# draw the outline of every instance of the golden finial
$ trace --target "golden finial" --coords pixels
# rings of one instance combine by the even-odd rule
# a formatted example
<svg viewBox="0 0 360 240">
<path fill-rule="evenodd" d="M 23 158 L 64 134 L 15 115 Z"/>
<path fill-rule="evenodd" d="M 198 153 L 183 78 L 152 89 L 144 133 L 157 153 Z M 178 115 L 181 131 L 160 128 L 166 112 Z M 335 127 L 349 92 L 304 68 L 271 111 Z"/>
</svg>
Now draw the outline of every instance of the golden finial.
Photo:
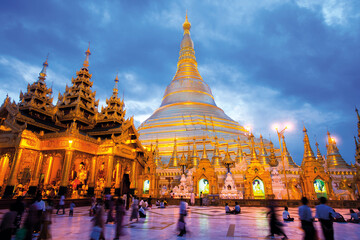
<svg viewBox="0 0 360 240">
<path fill-rule="evenodd" d="M 360 117 L 359 112 L 356 106 L 355 107 L 355 111 L 357 114 L 358 120 L 360 123 Z"/>
<path fill-rule="evenodd" d="M 87 51 L 85 52 L 86 56 L 85 60 L 84 61 L 83 66 L 84 68 L 88 68 L 89 66 L 89 56 L 91 55 L 90 48 L 90 41 L 89 44 Z"/>
<path fill-rule="evenodd" d="M 39 79 L 41 80 L 45 80 L 46 76 L 47 76 L 46 72 L 48 65 L 48 59 L 49 53 L 46 58 L 46 60 L 43 64 L 43 67 L 40 73 L 39 74 Z"/>
<path fill-rule="evenodd" d="M 117 97 L 118 93 L 118 83 L 119 81 L 118 76 L 118 72 L 116 76 L 116 77 L 114 81 L 115 81 L 115 84 L 113 90 L 113 96 Z"/>
<path fill-rule="evenodd" d="M 304 133 L 308 131 L 307 130 L 304 125 L 303 130 Z"/>
<path fill-rule="evenodd" d="M 188 20 L 188 17 L 187 12 L 186 10 L 186 15 L 185 22 L 183 24 L 184 34 L 189 34 L 190 32 L 191 24 Z"/>
</svg>

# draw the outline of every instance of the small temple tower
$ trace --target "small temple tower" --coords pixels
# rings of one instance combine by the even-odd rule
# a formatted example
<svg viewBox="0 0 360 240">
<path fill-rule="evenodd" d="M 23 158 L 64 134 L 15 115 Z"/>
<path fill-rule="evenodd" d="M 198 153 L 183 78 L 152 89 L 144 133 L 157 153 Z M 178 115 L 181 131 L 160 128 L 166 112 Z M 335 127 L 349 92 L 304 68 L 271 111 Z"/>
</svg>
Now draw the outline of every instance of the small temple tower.
<svg viewBox="0 0 360 240">
<path fill-rule="evenodd" d="M 244 180 L 245 190 L 245 194 L 244 198 L 249 199 L 273 199 L 274 197 L 272 189 L 272 181 L 270 173 L 271 172 L 266 169 L 266 165 L 261 164 L 261 163 L 255 149 L 254 135 L 252 133 L 249 137 L 251 142 L 250 150 L 251 154 L 251 159 L 247 169 L 245 173 Z"/>
<path fill-rule="evenodd" d="M 214 168 L 211 163 L 207 156 L 206 149 L 205 141 L 206 139 L 204 137 L 203 142 L 203 151 L 201 159 L 196 170 L 193 174 L 194 188 L 194 192 L 200 195 L 200 193 L 205 194 L 203 195 L 210 194 L 214 194 L 218 192 L 218 188 L 217 179 Z"/>
<path fill-rule="evenodd" d="M 324 167 L 317 161 L 311 148 L 306 128 L 304 127 L 303 131 L 304 133 L 304 155 L 301 167 L 300 176 L 302 184 L 303 195 L 310 199 L 317 199 L 323 196 L 327 198 L 333 198 L 333 193 L 330 175 L 326 173 Z"/>
</svg>

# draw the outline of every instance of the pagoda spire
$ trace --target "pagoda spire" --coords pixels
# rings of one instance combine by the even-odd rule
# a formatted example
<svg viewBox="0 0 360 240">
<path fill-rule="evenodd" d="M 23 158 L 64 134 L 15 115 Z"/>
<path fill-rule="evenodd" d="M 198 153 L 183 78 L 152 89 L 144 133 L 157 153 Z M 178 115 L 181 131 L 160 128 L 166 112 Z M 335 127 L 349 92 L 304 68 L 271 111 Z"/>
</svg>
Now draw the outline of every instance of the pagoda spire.
<svg viewBox="0 0 360 240">
<path fill-rule="evenodd" d="M 240 138 L 238 135 L 237 142 L 237 152 L 235 160 L 236 163 L 241 164 L 243 160 L 243 152 L 241 147 Z"/>
<path fill-rule="evenodd" d="M 310 158 L 314 158 L 314 154 L 311 148 L 307 132 L 307 130 L 304 125 L 303 131 L 304 133 L 304 158 L 308 157 Z"/>
<path fill-rule="evenodd" d="M 43 62 L 43 67 L 40 73 L 39 74 L 39 80 L 40 82 L 44 82 L 44 81 L 46 78 L 47 74 L 48 60 L 48 55 L 47 57 L 44 63 Z"/>
<path fill-rule="evenodd" d="M 320 151 L 318 142 L 315 143 L 317 150 L 317 154 L 316 159 L 323 167 L 325 163 L 325 162 L 324 158 L 322 156 Z"/>
<path fill-rule="evenodd" d="M 227 167 L 228 173 L 230 173 L 230 166 L 234 164 L 234 163 L 230 156 L 228 149 L 228 143 L 227 145 L 227 149 L 223 160 L 223 164 Z"/>
<path fill-rule="evenodd" d="M 89 56 L 91 55 L 90 48 L 90 41 L 89 44 L 87 51 L 85 53 L 86 57 L 84 61 L 83 66 L 84 68 L 88 69 L 89 65 Z"/>
<path fill-rule="evenodd" d="M 270 153 L 269 160 L 270 158 L 269 165 L 272 167 L 277 167 L 279 163 L 279 162 L 276 157 L 274 149 L 274 146 L 271 140 L 270 142 Z"/>
<path fill-rule="evenodd" d="M 208 160 L 208 158 L 207 154 L 205 140 L 207 139 L 203 138 L 203 151 L 201 160 Z"/>
<path fill-rule="evenodd" d="M 269 158 L 265 148 L 262 135 L 260 133 L 260 150 L 261 148 L 260 156 L 260 160 L 261 164 L 266 165 L 268 165 L 269 161 Z"/>
<path fill-rule="evenodd" d="M 156 167 L 162 166 L 161 165 L 161 159 L 159 153 L 158 143 L 158 139 L 156 139 L 156 143 L 154 153 L 155 151 L 155 159 L 154 157 Z"/>
<path fill-rule="evenodd" d="M 174 147 L 173 151 L 172 156 L 170 159 L 169 166 L 169 168 L 174 168 L 178 167 L 178 159 L 179 161 L 178 156 L 177 149 L 176 138 L 174 138 Z"/>
<path fill-rule="evenodd" d="M 285 140 L 285 136 L 283 134 L 282 138 L 283 154 L 285 162 L 286 169 L 287 168 L 289 167 L 298 168 L 298 166 L 293 160 L 288 150 L 287 145 Z"/>
<path fill-rule="evenodd" d="M 257 155 L 255 148 L 254 136 L 251 132 L 250 136 L 251 144 L 251 161 L 250 159 L 251 164 L 257 163 L 260 164 L 260 161 Z"/>
<path fill-rule="evenodd" d="M 303 133 L 304 131 L 304 153 L 303 160 L 301 166 L 303 168 L 318 166 L 318 167 L 322 167 L 319 162 L 318 163 L 311 148 L 310 143 L 307 132 L 307 130 L 304 125 Z"/>
<path fill-rule="evenodd" d="M 114 81 L 115 82 L 113 90 L 113 96 L 116 97 L 118 96 L 118 83 L 119 81 L 118 76 L 118 72 Z"/>
<path fill-rule="evenodd" d="M 215 144 L 213 154 L 212 161 L 212 165 L 215 167 L 220 167 L 221 165 L 221 157 L 219 151 L 218 143 L 218 139 L 216 135 L 215 138 Z"/>
<path fill-rule="evenodd" d="M 327 147 L 327 157 L 326 155 L 327 162 L 327 166 L 329 170 L 344 169 L 348 169 L 350 168 L 348 164 L 344 161 L 337 147 L 335 138 L 331 137 L 330 133 L 331 132 L 327 131 L 327 138 L 328 142 Z"/>
<path fill-rule="evenodd" d="M 199 158 L 196 147 L 196 139 L 194 136 L 193 141 L 194 141 L 193 144 L 193 149 L 191 157 L 191 166 L 193 167 L 197 167 L 197 166 L 199 162 Z"/>
</svg>

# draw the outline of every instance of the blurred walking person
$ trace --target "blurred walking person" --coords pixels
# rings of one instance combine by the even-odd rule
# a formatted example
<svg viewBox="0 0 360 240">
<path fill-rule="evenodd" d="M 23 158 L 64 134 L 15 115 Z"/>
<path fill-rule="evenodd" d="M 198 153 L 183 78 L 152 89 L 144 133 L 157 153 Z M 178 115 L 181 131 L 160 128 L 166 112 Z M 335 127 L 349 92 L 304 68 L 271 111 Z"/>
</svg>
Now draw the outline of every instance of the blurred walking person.
<svg viewBox="0 0 360 240">
<path fill-rule="evenodd" d="M 113 197 L 112 196 L 108 203 L 109 210 L 107 216 L 106 224 L 109 223 L 113 223 L 115 220 L 113 216 L 114 205 L 114 201 L 115 202 Z"/>
<path fill-rule="evenodd" d="M 104 215 L 104 208 L 101 202 L 99 200 L 99 204 L 98 206 L 94 217 L 92 220 L 94 223 L 90 238 L 92 240 L 105 240 L 104 229 L 105 226 L 103 217 Z"/>
<path fill-rule="evenodd" d="M 275 211 L 275 207 L 272 205 L 269 206 L 269 213 L 268 211 L 267 215 L 270 215 L 269 226 L 270 224 L 270 237 L 274 237 L 275 233 L 277 235 L 281 235 L 284 237 L 281 239 L 288 239 L 287 235 L 284 232 L 282 228 L 283 224 L 279 221 L 278 222 L 277 216 Z"/>
<path fill-rule="evenodd" d="M 313 224 L 313 220 L 312 213 L 310 207 L 306 204 L 308 204 L 308 199 L 305 197 L 304 196 L 301 200 L 301 201 L 303 205 L 298 208 L 298 212 L 301 222 L 301 226 L 305 234 L 304 236 L 304 240 L 312 240 L 316 239 L 316 231 Z"/>
<path fill-rule="evenodd" d="M 323 233 L 325 240 L 334 240 L 333 217 L 334 219 L 335 214 L 333 210 L 330 206 L 326 205 L 327 200 L 324 196 L 319 199 L 321 204 L 316 206 L 316 218 L 320 221 Z"/>
<path fill-rule="evenodd" d="M 15 230 L 15 225 L 14 225 L 17 214 L 17 213 L 14 208 L 14 204 L 10 206 L 10 211 L 6 212 L 3 217 L 0 227 L 0 235 L 2 240 L 11 240 L 12 235 L 14 228 Z"/>
<path fill-rule="evenodd" d="M 183 197 L 181 197 L 180 206 L 180 217 L 178 223 L 178 230 L 181 232 L 177 235 L 180 236 L 184 236 L 182 235 L 186 234 L 186 228 L 185 217 L 187 216 L 187 212 L 186 205 L 185 201 L 183 201 Z"/>
<path fill-rule="evenodd" d="M 125 210 L 124 201 L 120 198 L 118 199 L 117 200 L 115 210 L 116 210 L 116 214 L 115 218 L 116 222 L 115 236 L 114 240 L 118 240 L 119 239 L 122 234 L 123 236 L 122 229 L 123 217 L 125 214 Z"/>
<path fill-rule="evenodd" d="M 51 231 L 50 230 L 50 226 L 52 222 L 53 203 L 54 202 L 50 199 L 47 200 L 46 209 L 42 216 L 42 225 L 39 237 L 38 236 L 38 240 L 43 240 L 52 239 Z"/>
<path fill-rule="evenodd" d="M 139 202 L 137 198 L 138 197 L 134 197 L 133 199 L 132 206 L 132 212 L 130 217 L 130 221 L 134 220 L 132 219 L 137 219 L 138 222 L 138 210 Z"/>
<path fill-rule="evenodd" d="M 13 206 L 15 211 L 17 212 L 17 215 L 15 221 L 15 228 L 16 230 L 20 228 L 22 217 L 23 214 L 25 210 L 25 205 L 23 201 L 23 197 L 22 196 L 18 196 L 20 197 L 17 197 L 16 201 Z"/>
</svg>

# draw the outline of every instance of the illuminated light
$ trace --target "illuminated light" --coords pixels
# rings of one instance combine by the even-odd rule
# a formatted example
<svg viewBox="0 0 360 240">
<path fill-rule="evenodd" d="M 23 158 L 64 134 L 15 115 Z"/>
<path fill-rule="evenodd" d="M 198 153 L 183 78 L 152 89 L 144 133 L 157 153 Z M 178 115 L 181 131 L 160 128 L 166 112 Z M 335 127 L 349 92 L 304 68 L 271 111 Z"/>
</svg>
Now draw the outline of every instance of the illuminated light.
<svg viewBox="0 0 360 240">
<path fill-rule="evenodd" d="M 72 144 L 73 142 L 73 140 L 69 140 L 69 144 Z"/>
<path fill-rule="evenodd" d="M 273 124 L 272 128 L 276 130 L 280 129 L 279 128 L 279 125 L 277 124 Z"/>
<path fill-rule="evenodd" d="M 249 125 L 246 125 L 248 126 L 245 126 L 245 128 L 249 133 L 252 129 L 253 128 Z"/>
<path fill-rule="evenodd" d="M 285 128 L 289 130 L 292 130 L 293 128 L 293 124 L 291 123 L 286 123 Z"/>
</svg>

